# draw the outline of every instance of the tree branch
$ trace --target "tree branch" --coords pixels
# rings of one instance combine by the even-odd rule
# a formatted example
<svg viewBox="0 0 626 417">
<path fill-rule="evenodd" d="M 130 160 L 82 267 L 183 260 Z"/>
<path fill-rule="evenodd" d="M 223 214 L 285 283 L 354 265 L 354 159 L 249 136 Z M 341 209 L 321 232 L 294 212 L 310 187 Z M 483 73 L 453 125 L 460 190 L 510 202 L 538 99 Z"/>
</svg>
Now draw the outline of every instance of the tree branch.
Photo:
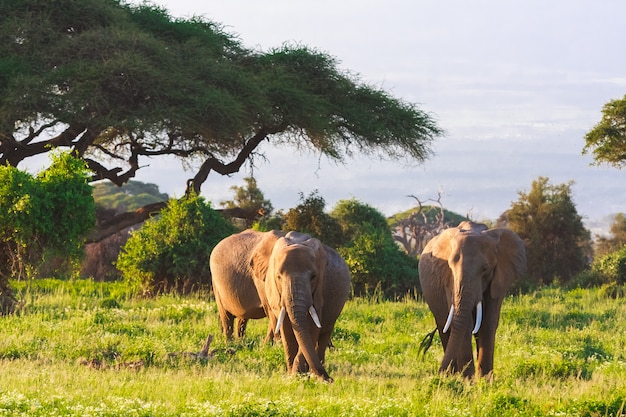
<svg viewBox="0 0 626 417">
<path fill-rule="evenodd" d="M 123 230 L 128 227 L 141 223 L 160 212 L 169 203 L 166 201 L 146 205 L 134 211 L 119 214 L 98 224 L 97 229 L 86 238 L 86 244 L 96 243 Z M 250 221 L 255 221 L 264 214 L 261 210 L 252 210 L 236 207 L 225 209 L 215 209 L 226 218 L 239 218 Z"/>
<path fill-rule="evenodd" d="M 141 223 L 154 215 L 159 213 L 163 208 L 167 206 L 167 202 L 166 201 L 160 202 L 149 204 L 134 211 L 120 214 L 99 224 L 97 230 L 88 236 L 85 243 L 96 243 L 114 234 L 119 232 L 128 227 Z"/>
<path fill-rule="evenodd" d="M 187 192 L 190 192 L 192 187 L 196 193 L 200 193 L 201 186 L 206 180 L 210 172 L 214 171 L 222 175 L 228 175 L 239 171 L 248 158 L 258 146 L 271 132 L 261 128 L 255 135 L 246 142 L 236 157 L 232 162 L 225 164 L 215 157 L 210 157 L 203 163 L 193 179 L 187 180 Z"/>
</svg>

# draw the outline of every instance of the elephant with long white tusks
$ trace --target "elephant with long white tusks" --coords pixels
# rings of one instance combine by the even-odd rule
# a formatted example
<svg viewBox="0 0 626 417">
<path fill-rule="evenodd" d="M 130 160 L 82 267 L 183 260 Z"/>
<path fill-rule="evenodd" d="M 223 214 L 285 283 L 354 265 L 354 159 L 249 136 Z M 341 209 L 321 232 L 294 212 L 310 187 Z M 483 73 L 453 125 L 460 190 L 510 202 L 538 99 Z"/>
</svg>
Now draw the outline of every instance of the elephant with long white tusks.
<svg viewBox="0 0 626 417">
<path fill-rule="evenodd" d="M 490 229 L 485 225 L 467 221 L 454 228 L 446 229 L 427 244 L 421 255 L 419 263 L 419 278 L 424 298 L 434 315 L 444 351 L 440 372 L 460 372 L 468 378 L 477 373 L 481 376 L 489 376 L 493 373 L 495 336 L 503 300 L 507 292 L 513 284 L 526 270 L 526 259 L 524 243 L 513 231 L 503 228 Z M 472 335 L 476 340 L 477 358 L 475 366 L 472 348 Z"/>
<path fill-rule="evenodd" d="M 235 318 L 239 319 L 238 336 L 243 337 L 246 320 L 268 316 L 269 320 L 267 340 L 272 340 L 278 332 L 284 346 L 287 368 L 290 373 L 310 372 L 326 381 L 332 381 L 324 366 L 325 355 L 335 323 L 349 297 L 351 277 L 347 264 L 335 250 L 306 234 L 295 232 L 284 233 L 279 231 L 263 232 L 248 230 L 223 239 L 211 253 L 211 268 L 213 288 L 224 332 L 228 339 L 232 337 Z"/>
<path fill-rule="evenodd" d="M 328 382 L 333 382 L 324 367 L 325 351 L 330 343 L 330 338 L 335 322 L 349 295 L 350 281 L 348 268 L 343 259 L 333 250 L 316 239 L 300 233 L 291 232 L 284 237 L 277 240 L 273 246 L 269 259 L 264 257 L 258 261 L 253 259 L 254 263 L 267 261 L 267 267 L 263 274 L 259 274 L 254 278 L 264 281 L 265 294 L 269 308 L 268 314 L 272 323 L 276 319 L 275 332 L 280 334 L 283 343 L 288 372 L 295 373 L 310 372 Z"/>
</svg>

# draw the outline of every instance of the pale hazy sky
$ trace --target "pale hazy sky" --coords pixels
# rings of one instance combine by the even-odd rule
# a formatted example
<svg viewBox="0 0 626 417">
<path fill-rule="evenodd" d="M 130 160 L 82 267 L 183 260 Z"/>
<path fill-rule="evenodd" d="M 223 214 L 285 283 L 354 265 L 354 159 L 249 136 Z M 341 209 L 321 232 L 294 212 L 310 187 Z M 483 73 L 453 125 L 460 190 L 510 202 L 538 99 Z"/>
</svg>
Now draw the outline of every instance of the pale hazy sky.
<svg viewBox="0 0 626 417">
<path fill-rule="evenodd" d="M 291 149 L 275 150 L 265 147 L 267 162 L 257 161 L 254 173 L 259 186 L 277 209 L 296 206 L 300 191 L 306 195 L 317 188 L 331 209 L 338 200 L 354 197 L 389 214 L 412 207 L 415 202 L 406 195 L 413 194 L 423 199 L 434 198 L 440 190 L 445 208 L 464 214 L 470 211 L 474 220 L 494 219 L 518 199 L 518 191 L 529 191 L 532 181 L 540 176 L 548 176 L 554 185 L 574 180 L 573 195 L 580 215 L 592 220 L 617 212 L 626 212 L 626 171 L 589 165 L 592 159 L 581 155 L 585 135 L 600 119 L 603 104 L 626 95 L 626 23 L 626 1 L 620 0 L 488 0 L 463 1 L 391 0 L 256 0 L 158 0 L 153 3 L 165 7 L 175 18 L 199 15 L 222 24 L 227 32 L 238 35 L 245 46 L 264 51 L 288 42 L 310 46 L 336 57 L 342 68 L 358 73 L 363 81 L 391 92 L 394 96 L 419 104 L 422 110 L 432 114 L 447 134 L 434 145 L 435 156 L 423 165 L 413 167 L 356 156 L 338 167 L 315 155 L 298 155 Z M 183 195 L 185 180 L 192 174 L 183 172 L 178 162 L 164 163 L 155 160 L 136 179 L 159 184 L 161 190 L 177 197 Z M 228 179 L 212 173 L 203 187 L 203 195 L 214 203 L 233 197 L 229 187 L 243 184 L 243 178 L 251 174 L 248 167 Z"/>
</svg>

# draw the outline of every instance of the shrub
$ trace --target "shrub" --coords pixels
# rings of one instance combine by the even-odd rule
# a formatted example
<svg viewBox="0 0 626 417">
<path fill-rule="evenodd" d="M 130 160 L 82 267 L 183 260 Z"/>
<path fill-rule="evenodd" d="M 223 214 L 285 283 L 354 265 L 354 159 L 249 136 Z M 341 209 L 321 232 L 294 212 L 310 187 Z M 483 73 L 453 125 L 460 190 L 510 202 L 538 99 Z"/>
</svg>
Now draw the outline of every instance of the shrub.
<svg viewBox="0 0 626 417">
<path fill-rule="evenodd" d="M 418 274 L 418 264 L 417 259 L 411 258 L 401 251 L 387 232 L 374 230 L 366 227 L 364 231 L 347 244 L 337 249 L 339 253 L 345 259 L 351 271 L 353 291 L 356 295 L 364 295 L 369 294 L 374 290 L 381 290 L 386 297 L 401 296 L 419 287 Z"/>
<path fill-rule="evenodd" d="M 325 200 L 320 196 L 317 191 L 311 192 L 307 198 L 301 192 L 300 197 L 300 203 L 295 208 L 289 209 L 283 218 L 284 222 L 282 227 L 284 231 L 297 231 L 309 234 L 314 237 L 319 239 L 326 244 L 334 248 L 338 247 L 341 241 L 341 228 L 335 219 L 330 215 L 324 211 L 325 207 Z"/>
<path fill-rule="evenodd" d="M 626 283 L 626 246 L 623 246 L 622 248 L 597 259 L 592 265 L 592 271 L 601 275 L 605 284 L 610 283 L 622 284 Z"/>
<path fill-rule="evenodd" d="M 383 214 L 374 208 L 355 199 L 339 201 L 331 214 L 341 226 L 343 233 L 343 244 L 337 250 L 343 256 L 351 270 L 352 276 L 353 291 L 359 295 L 370 293 L 371 290 L 380 289 L 386 297 L 401 296 L 419 287 L 417 259 L 406 255 L 396 243 L 391 235 L 391 231 Z"/>
<path fill-rule="evenodd" d="M 604 284 L 605 277 L 600 273 L 591 269 L 586 269 L 579 273 L 574 276 L 574 278 L 562 287 L 569 289 L 582 288 L 589 288 L 598 287 Z"/>
<path fill-rule="evenodd" d="M 147 296 L 170 291 L 184 293 L 210 285 L 209 257 L 214 246 L 222 239 L 235 231 L 234 226 L 213 209 L 198 195 L 190 195 L 178 200 L 171 200 L 158 218 L 146 221 L 141 229 L 132 233 L 118 257 L 117 266 L 122 273 L 126 282 Z"/>
<path fill-rule="evenodd" d="M 6 280 L 10 277 L 17 279 L 39 277 L 44 274 L 62 275 L 71 273 L 83 254 L 84 237 L 91 230 L 95 223 L 95 209 L 91 187 L 88 182 L 89 172 L 84 161 L 75 158 L 69 153 L 51 153 L 51 166 L 35 177 L 12 166 L 0 166 L 0 280 Z"/>
</svg>

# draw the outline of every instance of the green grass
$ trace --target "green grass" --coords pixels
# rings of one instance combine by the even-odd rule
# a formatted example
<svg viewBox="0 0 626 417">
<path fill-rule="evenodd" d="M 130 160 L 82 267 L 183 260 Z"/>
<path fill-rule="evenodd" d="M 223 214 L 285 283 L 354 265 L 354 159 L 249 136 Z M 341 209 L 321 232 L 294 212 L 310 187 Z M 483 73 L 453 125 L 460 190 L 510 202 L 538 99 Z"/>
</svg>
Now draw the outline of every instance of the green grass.
<svg viewBox="0 0 626 417">
<path fill-rule="evenodd" d="M 120 283 L 66 282 L 45 279 L 28 285 L 16 284 L 25 304 L 15 315 L 0 317 L 0 415 L 49 416 L 263 416 L 267 415 L 308 416 L 613 416 L 626 415 L 626 306 L 624 299 L 606 298 L 603 290 L 563 290 L 548 288 L 529 295 L 508 297 L 504 303 L 498 336 L 494 381 L 467 381 L 460 378 L 440 376 L 437 371 L 442 352 L 438 340 L 422 359 L 417 353 L 420 340 L 435 326 L 427 306 L 422 301 L 381 302 L 359 299 L 349 301 L 338 323 L 333 340 L 336 348 L 327 354 L 327 369 L 336 382 L 328 385 L 312 378 L 286 376 L 282 347 L 262 344 L 267 324 L 264 320 L 250 322 L 247 339 L 227 344 L 220 333 L 216 305 L 206 297 L 165 296 L 154 299 L 137 299 L 128 295 Z M 198 360 L 168 353 L 199 351 L 209 333 L 214 335 L 213 358 Z"/>
</svg>

